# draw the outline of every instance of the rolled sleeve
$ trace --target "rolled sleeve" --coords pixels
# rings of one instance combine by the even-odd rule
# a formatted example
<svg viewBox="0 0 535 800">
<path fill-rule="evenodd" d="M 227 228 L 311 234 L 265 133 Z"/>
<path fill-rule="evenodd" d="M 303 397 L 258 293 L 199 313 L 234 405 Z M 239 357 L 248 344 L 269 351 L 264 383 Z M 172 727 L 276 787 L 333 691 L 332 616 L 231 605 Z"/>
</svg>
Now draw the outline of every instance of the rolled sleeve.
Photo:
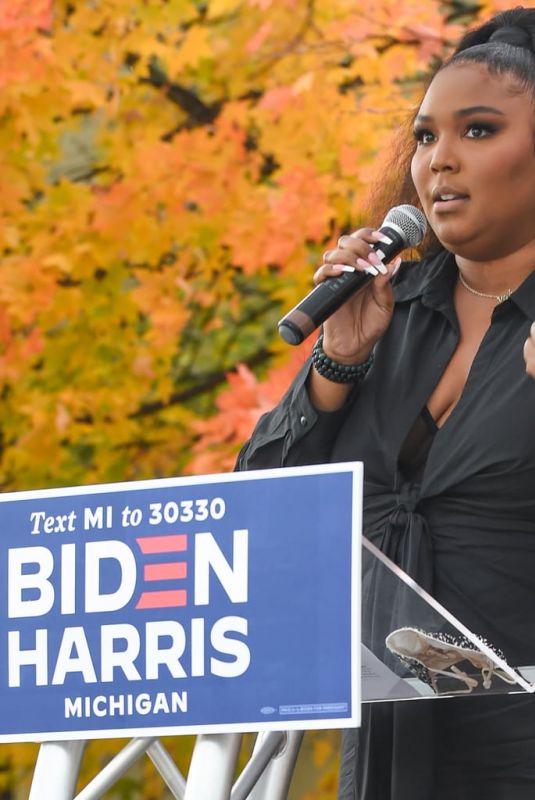
<svg viewBox="0 0 535 800">
<path fill-rule="evenodd" d="M 271 411 L 261 417 L 251 437 L 243 447 L 238 457 L 236 469 L 240 471 L 310 464 L 327 463 L 338 431 L 347 413 L 347 405 L 335 412 L 320 412 L 311 404 L 306 384 L 311 368 L 310 360 L 304 366 L 279 404 Z"/>
</svg>

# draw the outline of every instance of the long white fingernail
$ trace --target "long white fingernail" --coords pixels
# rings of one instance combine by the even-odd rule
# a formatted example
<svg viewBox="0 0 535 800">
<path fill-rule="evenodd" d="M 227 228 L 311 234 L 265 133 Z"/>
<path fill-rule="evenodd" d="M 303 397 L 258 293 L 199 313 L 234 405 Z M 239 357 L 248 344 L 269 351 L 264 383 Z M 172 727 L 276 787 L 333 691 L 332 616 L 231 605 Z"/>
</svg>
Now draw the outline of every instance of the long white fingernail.
<svg viewBox="0 0 535 800">
<path fill-rule="evenodd" d="M 389 245 L 393 243 L 393 240 L 392 240 L 387 236 L 379 231 L 375 231 L 371 234 L 375 241 L 376 240 Z"/>
<path fill-rule="evenodd" d="M 394 262 L 392 275 L 395 275 L 398 271 L 401 265 L 402 261 L 401 257 L 398 257 Z"/>
<path fill-rule="evenodd" d="M 355 272 L 357 270 L 355 268 L 349 265 L 348 265 L 337 264 L 333 265 L 333 269 L 335 269 L 340 272 L 344 272 L 351 273 Z"/>
<path fill-rule="evenodd" d="M 370 264 L 362 258 L 357 258 L 357 262 L 363 269 L 363 271 L 375 277 L 379 274 L 379 267 Z"/>
</svg>

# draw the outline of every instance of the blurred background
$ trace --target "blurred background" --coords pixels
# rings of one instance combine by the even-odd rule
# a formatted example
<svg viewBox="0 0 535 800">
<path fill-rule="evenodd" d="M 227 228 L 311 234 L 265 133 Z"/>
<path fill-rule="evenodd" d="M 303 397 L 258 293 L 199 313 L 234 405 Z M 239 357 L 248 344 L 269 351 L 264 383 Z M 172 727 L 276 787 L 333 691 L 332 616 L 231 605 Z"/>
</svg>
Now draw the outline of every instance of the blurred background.
<svg viewBox="0 0 535 800">
<path fill-rule="evenodd" d="M 343 231 L 381 222 L 369 207 L 370 185 L 388 180 L 384 157 L 396 142 L 396 130 L 418 102 L 427 73 L 446 55 L 462 30 L 511 5 L 510 0 L 149 0 L 0 0 L 0 483 L 4 491 L 228 471 L 259 415 L 274 405 L 310 351 L 310 342 L 292 349 L 278 337 L 276 321 L 310 289 L 314 267 Z M 307 733 L 290 800 L 335 799 L 338 733 Z M 0 800 L 26 799 L 37 750 L 35 745 L 1 745 L 0 750 Z M 166 800 L 170 797 L 147 758 L 106 796 L 124 800 Z M 90 745 L 80 779 L 85 783 L 125 742 L 103 741 Z M 186 737 L 165 741 L 185 773 L 193 739 Z"/>
</svg>

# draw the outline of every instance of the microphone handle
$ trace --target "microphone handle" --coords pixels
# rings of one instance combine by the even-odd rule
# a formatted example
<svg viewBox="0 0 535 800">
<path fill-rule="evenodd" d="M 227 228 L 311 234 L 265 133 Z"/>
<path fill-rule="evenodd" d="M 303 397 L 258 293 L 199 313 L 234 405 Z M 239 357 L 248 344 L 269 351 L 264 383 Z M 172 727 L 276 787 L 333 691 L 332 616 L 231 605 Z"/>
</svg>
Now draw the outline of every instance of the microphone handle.
<svg viewBox="0 0 535 800">
<path fill-rule="evenodd" d="M 356 271 L 352 273 L 342 273 L 338 276 L 328 278 L 316 286 L 313 290 L 279 321 L 278 326 L 280 335 L 288 344 L 297 345 L 301 343 L 318 327 L 357 291 L 369 281 L 372 276 L 364 272 Z M 383 263 L 388 263 L 404 249 L 407 245 L 404 232 L 395 225 L 386 223 L 379 230 L 391 239 L 391 243 L 387 244 L 379 242 L 373 246 L 373 250 L 379 255 Z"/>
<path fill-rule="evenodd" d="M 372 277 L 369 273 L 356 271 L 352 273 L 342 273 L 338 276 L 328 278 L 317 286 L 278 322 L 278 327 L 280 335 L 288 344 L 297 345 L 301 343 L 345 302 Z"/>
</svg>

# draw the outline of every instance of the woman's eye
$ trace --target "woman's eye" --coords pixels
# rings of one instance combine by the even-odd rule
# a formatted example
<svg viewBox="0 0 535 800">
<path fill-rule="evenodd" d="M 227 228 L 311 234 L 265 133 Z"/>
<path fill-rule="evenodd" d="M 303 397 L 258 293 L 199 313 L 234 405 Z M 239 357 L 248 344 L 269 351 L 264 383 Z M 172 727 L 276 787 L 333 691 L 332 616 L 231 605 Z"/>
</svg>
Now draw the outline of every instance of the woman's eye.
<svg viewBox="0 0 535 800">
<path fill-rule="evenodd" d="M 467 127 L 466 132 L 466 136 L 469 138 L 483 138 L 489 135 L 495 131 L 493 127 L 487 124 L 476 123 L 472 123 Z"/>
<path fill-rule="evenodd" d="M 415 138 L 418 144 L 431 144 L 434 140 L 434 136 L 432 132 L 428 130 L 424 129 L 416 129 L 414 133 Z"/>
</svg>

